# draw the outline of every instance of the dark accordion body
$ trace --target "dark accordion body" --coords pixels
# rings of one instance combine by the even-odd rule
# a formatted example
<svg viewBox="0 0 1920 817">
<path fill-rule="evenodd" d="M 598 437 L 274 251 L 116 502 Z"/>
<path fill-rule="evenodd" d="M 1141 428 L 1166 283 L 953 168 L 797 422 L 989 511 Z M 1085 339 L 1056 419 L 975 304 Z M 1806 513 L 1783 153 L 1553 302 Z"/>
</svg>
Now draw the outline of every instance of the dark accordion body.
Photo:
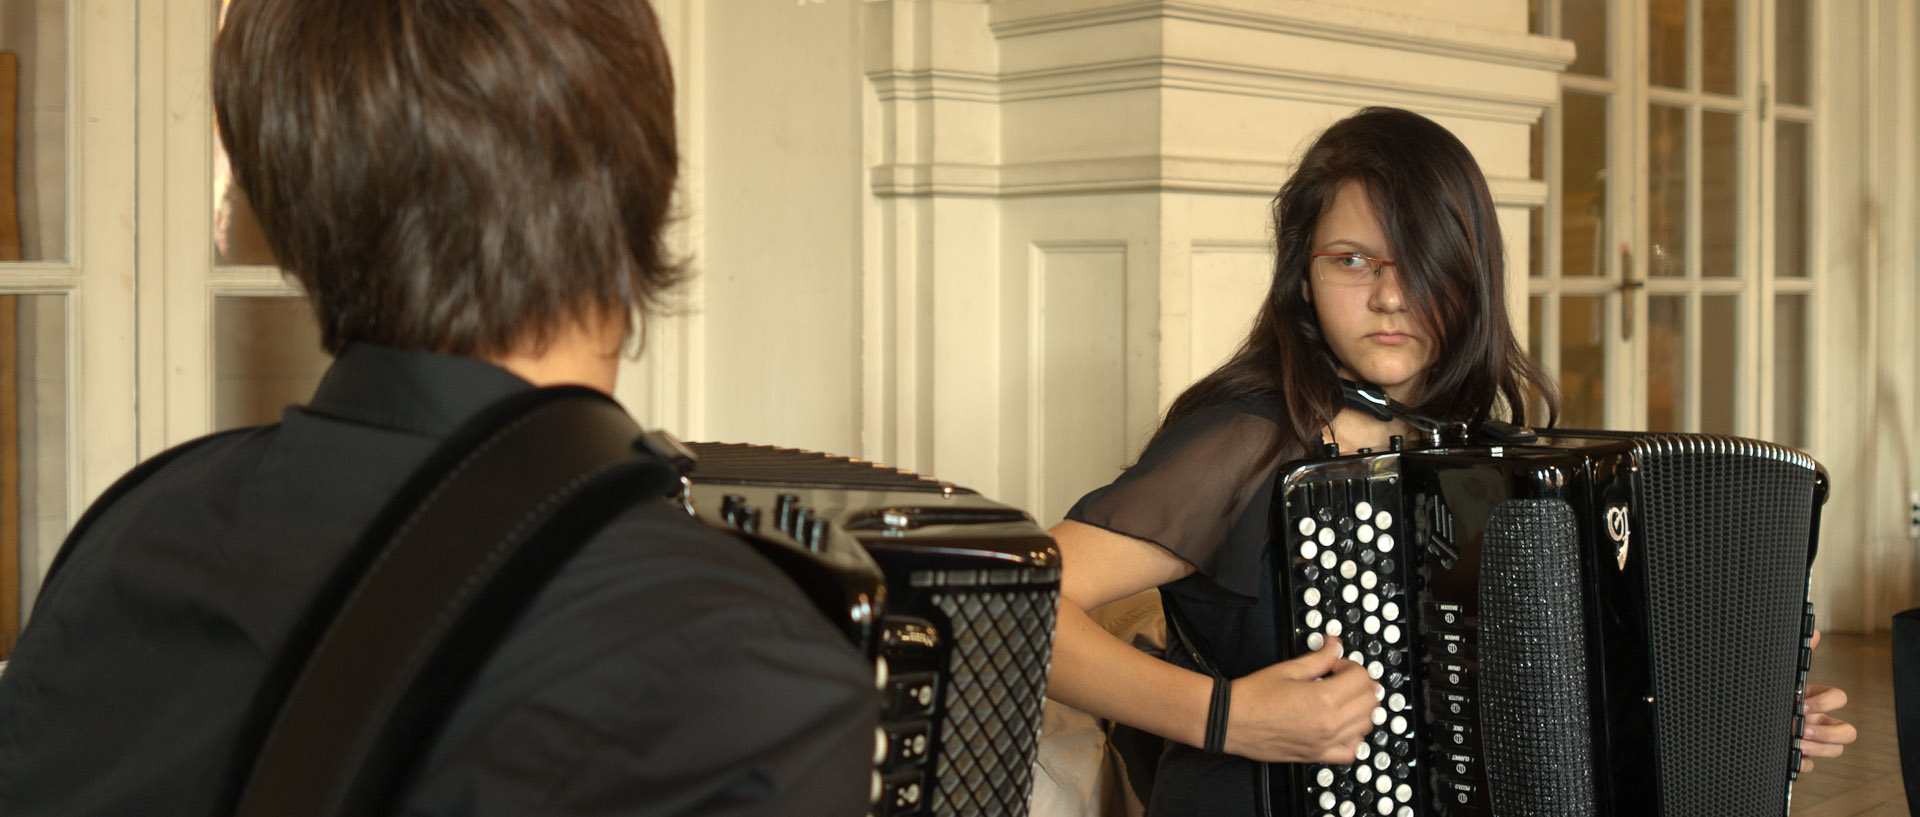
<svg viewBox="0 0 1920 817">
<path fill-rule="evenodd" d="M 856 460 L 766 446 L 696 443 L 688 445 L 696 457 L 686 494 L 690 511 L 706 522 L 745 535 L 785 569 L 857 646 L 874 658 L 883 707 L 876 740 L 872 815 L 1016 817 L 1028 812 L 1059 586 L 1059 553 L 1051 539 L 1026 513 L 948 483 Z"/>
<path fill-rule="evenodd" d="M 1559 431 L 1516 445 L 1457 445 L 1306 461 L 1284 474 L 1273 512 L 1278 627 L 1283 658 L 1315 649 L 1334 636 L 1388 693 L 1352 766 L 1291 764 L 1266 767 L 1274 814 L 1322 815 L 1610 817 L 1785 814 L 1800 758 L 1796 748 L 1812 624 L 1806 588 L 1827 481 L 1818 464 L 1796 450 L 1745 439 L 1703 435 Z"/>
</svg>

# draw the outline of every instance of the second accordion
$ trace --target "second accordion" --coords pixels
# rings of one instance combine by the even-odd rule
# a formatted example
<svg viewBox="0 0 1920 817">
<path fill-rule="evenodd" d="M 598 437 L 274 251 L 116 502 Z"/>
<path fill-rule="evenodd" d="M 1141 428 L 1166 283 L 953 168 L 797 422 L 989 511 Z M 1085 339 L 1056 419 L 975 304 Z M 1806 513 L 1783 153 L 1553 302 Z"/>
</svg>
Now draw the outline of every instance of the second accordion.
<svg viewBox="0 0 1920 817">
<path fill-rule="evenodd" d="M 1797 450 L 1737 437 L 1555 430 L 1507 444 L 1447 444 L 1302 462 L 1282 473 L 1271 516 L 1277 631 L 1283 660 L 1317 649 L 1332 639 L 1386 689 L 1374 726 L 1351 765 L 1277 764 L 1263 769 L 1273 813 L 1298 817 L 1785 815 L 1800 759 L 1797 748 L 1813 621 L 1806 593 L 1827 479 L 1819 465 Z"/>
</svg>

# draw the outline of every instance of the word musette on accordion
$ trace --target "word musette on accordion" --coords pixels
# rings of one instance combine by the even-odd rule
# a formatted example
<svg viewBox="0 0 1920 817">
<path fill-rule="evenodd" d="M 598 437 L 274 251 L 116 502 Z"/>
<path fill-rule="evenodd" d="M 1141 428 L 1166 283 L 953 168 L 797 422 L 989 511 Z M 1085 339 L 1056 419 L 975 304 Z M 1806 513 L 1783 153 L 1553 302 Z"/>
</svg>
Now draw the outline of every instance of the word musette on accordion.
<svg viewBox="0 0 1920 817">
<path fill-rule="evenodd" d="M 1058 549 L 1026 513 L 948 483 L 862 461 L 790 449 L 745 444 L 689 443 L 694 459 L 684 495 L 690 514 L 747 538 L 787 571 L 854 643 L 874 659 L 883 708 L 875 740 L 872 810 L 873 817 L 1019 817 L 1027 813 L 1052 641 L 1060 574 Z"/>
<path fill-rule="evenodd" d="M 1806 587 L 1827 488 L 1824 471 L 1803 453 L 1767 443 L 1724 436 L 1573 431 L 1529 432 L 1507 426 L 1508 439 L 1467 441 L 1464 429 L 1433 431 L 1427 447 L 1302 461 L 1280 476 L 1272 513 L 1277 626 L 1282 659 L 1316 649 L 1334 637 L 1387 693 L 1353 765 L 1278 764 L 1262 768 L 1272 813 L 1298 817 L 1526 815 L 1785 815 L 1800 759 L 1797 747 L 1813 623 Z"/>
</svg>

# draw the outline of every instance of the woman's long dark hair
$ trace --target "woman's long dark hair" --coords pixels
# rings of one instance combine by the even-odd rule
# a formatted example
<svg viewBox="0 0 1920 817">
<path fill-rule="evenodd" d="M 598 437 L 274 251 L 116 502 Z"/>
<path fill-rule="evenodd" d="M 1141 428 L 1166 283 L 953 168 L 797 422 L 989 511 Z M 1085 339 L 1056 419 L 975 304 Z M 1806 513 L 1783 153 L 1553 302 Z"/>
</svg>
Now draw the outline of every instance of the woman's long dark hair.
<svg viewBox="0 0 1920 817">
<path fill-rule="evenodd" d="M 1251 333 L 1227 362 L 1188 388 L 1172 403 L 1155 437 L 1182 419 L 1210 405 L 1265 393 L 1274 395 L 1280 407 L 1279 434 L 1265 461 L 1283 449 L 1302 453 L 1344 404 L 1337 373 L 1339 362 L 1321 332 L 1313 306 L 1305 297 L 1313 238 L 1318 220 L 1345 182 L 1361 182 L 1392 246 L 1404 298 L 1421 328 L 1433 338 L 1434 356 L 1414 408 L 1422 414 L 1447 421 L 1482 422 L 1502 408 L 1513 422 L 1525 425 L 1529 395 L 1543 400 L 1549 426 L 1558 418 L 1558 395 L 1548 376 L 1520 349 L 1509 324 L 1504 295 L 1504 243 L 1485 178 L 1467 148 L 1448 130 L 1417 113 L 1372 106 L 1336 123 L 1317 138 L 1273 201 L 1276 252 L 1272 283 Z"/>
</svg>

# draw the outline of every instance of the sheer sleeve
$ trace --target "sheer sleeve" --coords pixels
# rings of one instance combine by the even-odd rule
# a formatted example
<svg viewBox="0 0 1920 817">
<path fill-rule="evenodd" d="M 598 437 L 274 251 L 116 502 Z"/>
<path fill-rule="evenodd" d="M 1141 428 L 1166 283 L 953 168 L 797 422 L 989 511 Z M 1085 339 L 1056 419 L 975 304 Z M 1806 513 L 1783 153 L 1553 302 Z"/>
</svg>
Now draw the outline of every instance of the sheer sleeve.
<svg viewBox="0 0 1920 817">
<path fill-rule="evenodd" d="M 1156 544 L 1191 564 L 1225 588 L 1246 596 L 1257 596 L 1260 558 L 1267 538 L 1267 520 L 1277 463 L 1298 456 L 1296 451 L 1269 458 L 1277 433 L 1271 400 L 1225 403 L 1199 411 L 1171 427 L 1148 447 L 1139 460 L 1112 483 L 1085 495 L 1068 513 L 1066 518 Z"/>
</svg>

